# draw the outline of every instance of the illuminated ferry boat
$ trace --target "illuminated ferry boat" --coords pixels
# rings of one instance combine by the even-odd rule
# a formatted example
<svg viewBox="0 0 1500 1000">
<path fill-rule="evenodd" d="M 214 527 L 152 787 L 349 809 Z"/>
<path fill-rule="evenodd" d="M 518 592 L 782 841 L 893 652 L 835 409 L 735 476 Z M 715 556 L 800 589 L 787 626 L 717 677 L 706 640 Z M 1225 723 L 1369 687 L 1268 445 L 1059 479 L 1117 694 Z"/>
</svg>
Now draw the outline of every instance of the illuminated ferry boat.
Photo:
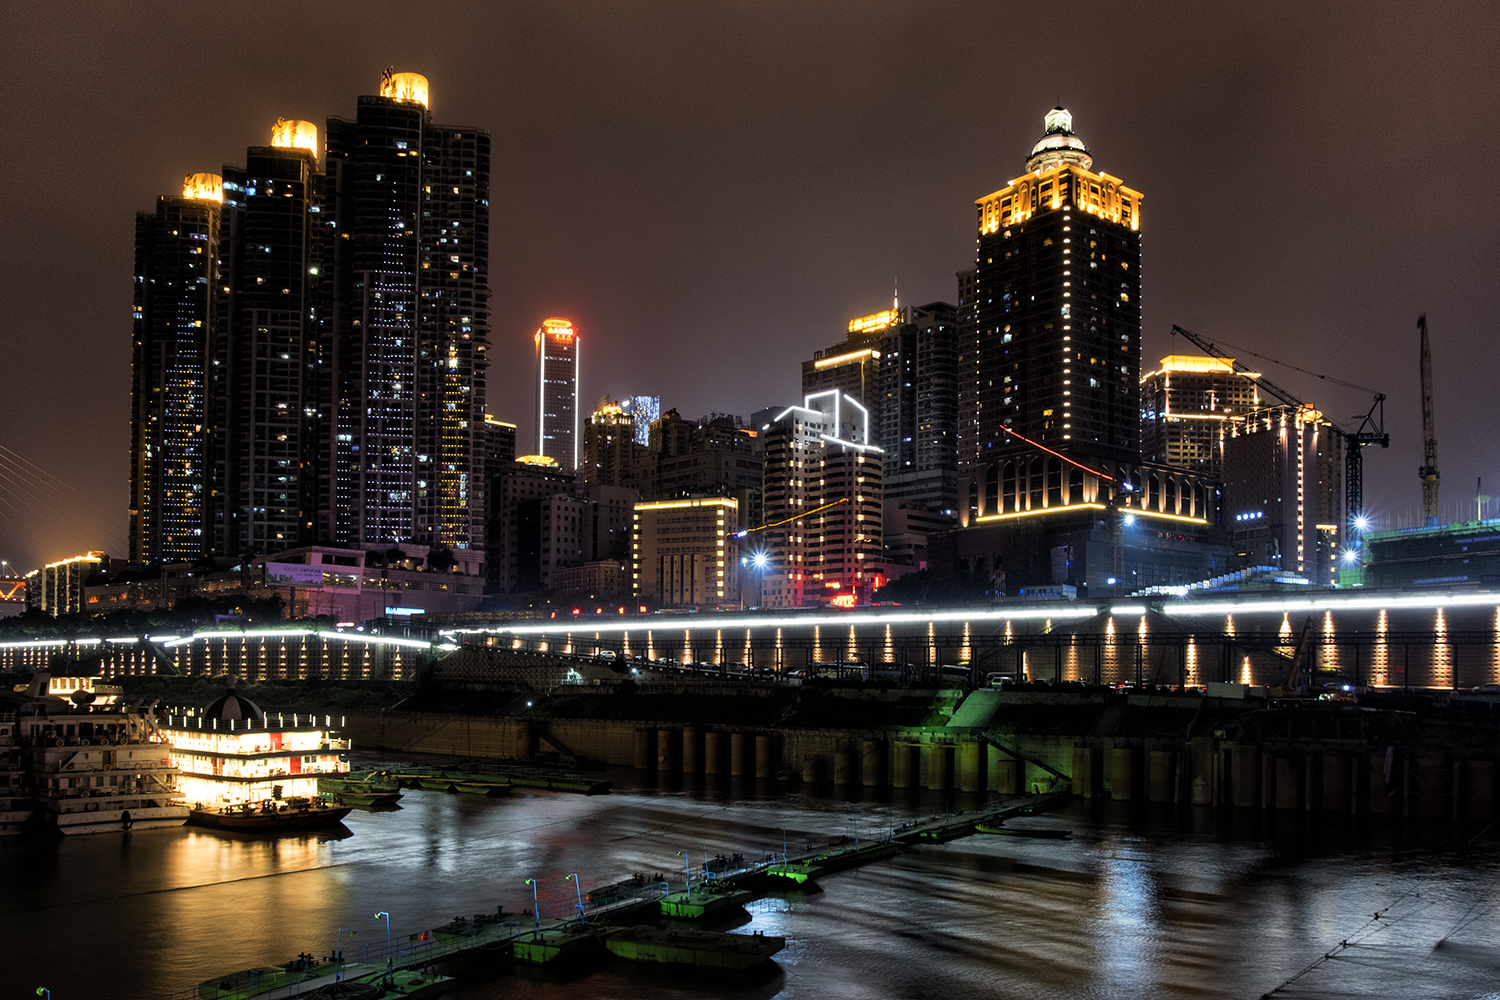
<svg viewBox="0 0 1500 1000">
<path fill-rule="evenodd" d="M 0 693 L 0 706 L 12 721 L 0 724 L 0 740 L 10 739 L 7 750 L 21 777 L 21 789 L 32 802 L 35 823 L 68 835 L 182 826 L 189 814 L 176 785 L 176 773 L 168 744 L 146 709 L 118 704 L 119 689 L 100 685 L 95 677 L 54 677 L 39 671 L 26 689 Z"/>
<path fill-rule="evenodd" d="M 347 775 L 349 742 L 334 735 L 331 717 L 301 714 L 268 713 L 235 690 L 236 679 L 231 677 L 227 692 L 201 711 L 166 714 L 162 729 L 172 744 L 172 760 L 182 773 L 178 784 L 192 808 L 192 823 L 239 830 L 282 831 L 337 824 L 350 810 L 319 799 L 319 778 Z"/>
</svg>

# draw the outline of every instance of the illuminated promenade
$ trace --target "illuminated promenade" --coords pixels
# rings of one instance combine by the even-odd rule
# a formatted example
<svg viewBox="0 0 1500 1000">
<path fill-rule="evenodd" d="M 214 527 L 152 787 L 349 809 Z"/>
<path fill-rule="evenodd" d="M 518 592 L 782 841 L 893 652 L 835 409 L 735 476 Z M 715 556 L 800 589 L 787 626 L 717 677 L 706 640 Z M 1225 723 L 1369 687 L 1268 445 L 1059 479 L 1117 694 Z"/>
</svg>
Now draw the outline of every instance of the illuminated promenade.
<svg viewBox="0 0 1500 1000">
<path fill-rule="evenodd" d="M 601 649 L 645 662 L 672 660 L 698 671 L 752 669 L 774 681 L 815 670 L 866 670 L 886 679 L 938 679 L 943 667 L 964 668 L 978 685 L 994 674 L 1102 683 L 1204 684 L 1213 681 L 1276 684 L 1310 617 L 1312 667 L 1357 685 L 1449 689 L 1500 683 L 1500 593 L 1327 591 L 1192 600 L 1168 599 L 1005 605 L 980 608 L 873 608 L 865 610 L 633 615 L 566 615 L 552 621 L 498 622 L 491 626 L 444 630 L 433 641 L 296 627 L 241 631 L 212 630 L 186 635 L 35 640 L 0 644 L 0 669 L 35 669 L 64 652 L 106 677 L 172 673 L 270 679 L 411 680 L 419 663 L 470 646 L 535 650 L 592 660 Z"/>
</svg>

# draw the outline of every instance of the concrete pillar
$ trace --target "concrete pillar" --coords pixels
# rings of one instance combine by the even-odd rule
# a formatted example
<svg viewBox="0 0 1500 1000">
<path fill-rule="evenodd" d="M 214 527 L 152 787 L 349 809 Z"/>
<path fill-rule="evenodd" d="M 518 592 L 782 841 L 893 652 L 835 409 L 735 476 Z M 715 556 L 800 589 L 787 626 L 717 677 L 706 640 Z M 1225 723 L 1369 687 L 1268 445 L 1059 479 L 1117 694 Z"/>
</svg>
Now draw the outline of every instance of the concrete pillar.
<svg viewBox="0 0 1500 1000">
<path fill-rule="evenodd" d="M 867 739 L 862 742 L 861 755 L 861 773 L 863 787 L 878 787 L 882 784 L 886 751 L 884 740 L 874 739 Z"/>
<path fill-rule="evenodd" d="M 1138 769 L 1136 750 L 1128 747 L 1118 747 L 1108 750 L 1109 772 L 1111 787 L 1111 798 L 1116 801 L 1131 801 L 1135 796 Z"/>
<path fill-rule="evenodd" d="M 1024 765 L 1019 761 L 1006 755 L 992 762 L 994 769 L 994 786 L 997 793 L 1005 795 L 1014 795 L 1021 791 L 1021 784 L 1024 779 Z"/>
<path fill-rule="evenodd" d="M 1324 811 L 1335 812 L 1350 812 L 1350 759 L 1345 753 L 1325 751 L 1322 755 L 1322 784 L 1321 807 Z"/>
<path fill-rule="evenodd" d="M 971 741 L 959 745 L 959 787 L 961 791 L 971 793 L 984 790 L 986 776 L 983 769 L 985 758 L 981 751 L 987 746 L 976 741 Z"/>
<path fill-rule="evenodd" d="M 1257 747 L 1249 744 L 1236 744 L 1231 751 L 1231 805 L 1241 808 L 1257 808 L 1260 804 L 1260 755 Z"/>
<path fill-rule="evenodd" d="M 1218 756 L 1212 739 L 1200 737 L 1190 741 L 1189 782 L 1189 802 L 1194 805 L 1217 805 L 1220 797 L 1215 773 Z"/>
<path fill-rule="evenodd" d="M 1399 777 L 1398 761 L 1392 754 L 1392 780 L 1394 784 L 1388 789 L 1385 771 L 1387 752 L 1383 749 L 1369 751 L 1367 771 L 1368 810 L 1372 815 L 1399 814 L 1399 796 L 1390 794 L 1393 789 L 1399 789 Z"/>
<path fill-rule="evenodd" d="M 1304 778 L 1304 761 L 1301 754 L 1293 751 L 1274 754 L 1275 789 L 1273 802 L 1275 808 L 1295 810 L 1303 808 Z"/>
<path fill-rule="evenodd" d="M 1464 799 L 1463 817 L 1484 820 L 1492 819 L 1495 814 L 1494 801 L 1495 783 L 1493 761 L 1470 760 L 1465 762 Z"/>
<path fill-rule="evenodd" d="M 1093 798 L 1100 792 L 1093 780 L 1093 766 L 1094 750 L 1086 747 L 1074 747 L 1072 758 L 1072 790 L 1075 795 L 1082 798 Z"/>
<path fill-rule="evenodd" d="M 1170 750 L 1153 750 L 1148 753 L 1149 776 L 1148 781 L 1148 801 L 1155 803 L 1172 803 L 1175 799 L 1174 791 L 1175 781 L 1175 753 Z"/>
<path fill-rule="evenodd" d="M 657 731 L 657 770 L 665 772 L 676 772 L 680 767 L 680 733 L 672 729 L 662 728 Z"/>
<path fill-rule="evenodd" d="M 1023 772 L 1015 757 L 996 747 L 990 747 L 990 789 L 1002 795 L 1016 795 Z M 1094 767 L 1094 788 L 1099 789 L 1098 774 L 1101 765 L 1095 758 Z"/>
<path fill-rule="evenodd" d="M 703 743 L 701 731 L 695 726 L 686 726 L 682 732 L 682 770 L 685 775 L 696 775 L 702 772 L 702 749 Z"/>
<path fill-rule="evenodd" d="M 898 742 L 892 745 L 892 788 L 905 789 L 913 787 L 913 756 L 916 748 L 912 744 Z"/>
<path fill-rule="evenodd" d="M 1261 781 L 1261 790 L 1260 807 L 1264 809 L 1276 809 L 1277 783 L 1276 755 L 1270 751 L 1264 751 L 1260 753 L 1261 763 L 1260 769 Z"/>
<path fill-rule="evenodd" d="M 645 770 L 652 769 L 655 765 L 655 730 L 637 729 L 634 735 L 634 767 L 638 770 Z"/>
<path fill-rule="evenodd" d="M 845 750 L 838 750 L 834 752 L 833 763 L 833 783 L 837 786 L 845 786 L 855 783 L 854 762 L 854 756 L 852 752 Z"/>
<path fill-rule="evenodd" d="M 715 731 L 709 731 L 704 734 L 704 752 L 703 757 L 704 773 L 708 775 L 717 775 L 721 773 L 726 746 L 723 733 Z"/>
<path fill-rule="evenodd" d="M 530 759 L 536 755 L 536 743 L 534 731 L 530 721 L 519 721 L 516 728 L 515 747 L 515 757 L 522 759 Z"/>
<path fill-rule="evenodd" d="M 1442 752 L 1423 752 L 1417 758 L 1414 784 L 1417 795 L 1418 816 L 1440 817 L 1448 814 L 1449 804 L 1446 786 L 1452 778 L 1445 767 Z"/>
<path fill-rule="evenodd" d="M 948 791 L 952 785 L 952 747 L 945 744 L 932 743 L 925 747 L 928 756 L 927 779 L 928 790 L 939 791 Z"/>
<path fill-rule="evenodd" d="M 776 776 L 775 757 L 774 753 L 775 737 L 769 734 L 760 734 L 755 737 L 755 777 L 762 779 L 770 779 Z"/>
<path fill-rule="evenodd" d="M 822 760 L 818 755 L 808 754 L 803 757 L 802 768 L 802 782 L 809 786 L 815 786 L 822 779 Z"/>
<path fill-rule="evenodd" d="M 747 734 L 739 732 L 730 733 L 730 775 L 734 777 L 742 777 L 753 776 L 753 760 L 751 755 L 753 751 L 753 738 Z"/>
</svg>

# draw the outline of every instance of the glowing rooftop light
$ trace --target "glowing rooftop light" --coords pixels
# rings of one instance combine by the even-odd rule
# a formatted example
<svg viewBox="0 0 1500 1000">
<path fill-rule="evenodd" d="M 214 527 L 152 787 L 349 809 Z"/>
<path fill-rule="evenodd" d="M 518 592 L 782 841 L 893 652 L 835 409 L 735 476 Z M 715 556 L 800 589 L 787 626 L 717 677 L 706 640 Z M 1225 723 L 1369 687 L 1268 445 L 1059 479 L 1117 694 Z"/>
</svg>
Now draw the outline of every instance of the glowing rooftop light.
<svg viewBox="0 0 1500 1000">
<path fill-rule="evenodd" d="M 273 147 L 305 149 L 313 153 L 315 158 L 320 154 L 317 126 L 311 122 L 287 120 L 279 117 L 272 128 L 271 143 Z"/>
<path fill-rule="evenodd" d="M 185 176 L 183 187 L 183 197 L 189 199 L 213 201 L 223 203 L 223 188 L 221 175 L 212 173 L 193 173 Z"/>
<path fill-rule="evenodd" d="M 415 73 L 386 73 L 382 78 L 379 96 L 391 99 L 413 101 L 420 104 L 425 108 L 429 108 L 429 82 L 425 76 Z"/>
</svg>

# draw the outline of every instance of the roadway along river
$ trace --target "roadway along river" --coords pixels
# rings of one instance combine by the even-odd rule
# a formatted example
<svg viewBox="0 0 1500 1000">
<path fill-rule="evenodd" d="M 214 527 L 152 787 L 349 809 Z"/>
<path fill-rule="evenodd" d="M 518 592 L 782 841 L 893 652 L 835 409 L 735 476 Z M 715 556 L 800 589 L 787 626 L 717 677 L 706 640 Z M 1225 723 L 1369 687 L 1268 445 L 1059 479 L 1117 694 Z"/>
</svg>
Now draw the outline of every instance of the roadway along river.
<svg viewBox="0 0 1500 1000">
<path fill-rule="evenodd" d="M 1177 996 L 1258 997 L 1314 964 L 1286 994 L 1303 997 L 1500 998 L 1500 841 L 1472 830 L 1397 829 L 1339 818 L 1314 826 L 1302 815 L 1228 817 L 1201 810 L 1082 803 L 1054 815 L 1014 823 L 1073 829 L 1070 841 L 977 835 L 823 879 L 823 893 L 757 900 L 740 929 L 789 938 L 770 975 L 732 988 L 612 967 L 578 979 L 500 977 L 452 992 L 454 998 L 731 997 L 1149 998 Z M 636 873 L 662 872 L 680 884 L 683 858 L 738 852 L 750 857 L 781 850 L 783 826 L 793 850 L 840 835 L 868 837 L 907 818 L 943 813 L 945 801 L 931 792 L 881 799 L 661 788 L 624 769 L 612 794 L 596 797 L 518 791 L 510 799 L 484 800 L 435 792 L 408 792 L 399 811 L 350 815 L 347 836 L 257 839 L 186 829 L 53 840 L 11 837 L 0 843 L 0 926 L 9 956 L 4 996 L 31 997 L 43 986 L 57 999 L 161 997 L 230 971 L 332 952 L 341 925 L 347 958 L 385 937 L 375 912 L 388 911 L 397 938 L 466 915 L 531 905 L 526 878 L 538 878 L 543 907 L 571 909 L 575 871 L 585 890 Z M 1352 947 L 1315 966 L 1324 953 L 1347 938 Z"/>
</svg>

